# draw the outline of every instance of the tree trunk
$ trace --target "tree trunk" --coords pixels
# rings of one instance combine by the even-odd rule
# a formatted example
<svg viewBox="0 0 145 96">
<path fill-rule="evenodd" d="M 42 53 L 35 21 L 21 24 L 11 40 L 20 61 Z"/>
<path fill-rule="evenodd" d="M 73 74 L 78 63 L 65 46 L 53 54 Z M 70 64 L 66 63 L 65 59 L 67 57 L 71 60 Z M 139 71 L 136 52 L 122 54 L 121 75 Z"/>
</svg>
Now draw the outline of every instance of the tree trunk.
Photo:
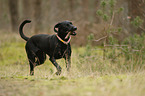
<svg viewBox="0 0 145 96">
<path fill-rule="evenodd" d="M 33 12 L 34 19 L 33 23 L 34 21 L 34 31 L 35 33 L 39 33 L 40 32 L 42 28 L 42 24 L 41 11 L 41 2 L 43 1 L 39 0 L 35 0 L 33 1 L 34 7 L 33 5 L 33 10 L 34 14 Z"/>
<path fill-rule="evenodd" d="M 143 2 L 145 1 L 141 0 L 128 0 L 129 4 L 129 14 L 131 17 L 131 19 L 133 19 L 137 16 L 138 16 L 142 17 L 143 15 L 144 12 L 145 14 L 144 9 L 145 7 L 144 6 L 145 4 Z M 144 7 L 144 8 L 143 9 L 143 7 Z"/>
<path fill-rule="evenodd" d="M 89 14 L 88 15 L 89 11 L 89 8 L 88 10 L 89 6 L 89 0 L 84 0 L 82 1 L 83 11 L 83 16 L 84 20 L 87 20 L 88 22 L 88 18 Z"/>
<path fill-rule="evenodd" d="M 74 17 L 74 0 L 69 0 L 69 7 L 70 11 L 69 9 L 70 17 L 73 21 Z"/>
<path fill-rule="evenodd" d="M 145 8 L 145 1 L 143 0 L 128 0 L 129 12 L 130 13 L 128 13 L 131 18 L 130 20 L 135 20 L 133 19 L 137 16 L 142 17 L 140 18 L 144 20 L 144 21 L 143 25 L 145 25 L 145 14 L 144 16 L 145 12 L 144 10 Z M 140 27 L 138 29 L 137 27 L 136 33 L 137 31 L 140 35 L 141 31 L 145 31 L 140 28 Z M 131 28 L 132 30 L 130 31 L 134 31 L 134 29 L 133 29 L 131 24 Z M 143 27 L 144 27 L 145 26 L 143 26 Z"/>
<path fill-rule="evenodd" d="M 32 16 L 32 9 L 31 5 L 32 1 L 30 0 L 23 0 L 22 4 L 23 2 L 23 17 L 21 18 L 26 19 L 30 19 Z"/>
<path fill-rule="evenodd" d="M 98 17 L 96 13 L 99 7 L 100 1 L 101 0 L 95 0 L 94 3 L 94 22 L 98 24 L 99 22 L 100 24 L 99 15 Z"/>
<path fill-rule="evenodd" d="M 18 0 L 9 0 L 8 5 L 9 3 L 9 9 L 10 13 L 11 23 L 12 31 L 14 32 L 18 31 L 18 25 L 19 21 L 18 20 L 19 16 L 18 11 Z"/>
<path fill-rule="evenodd" d="M 50 14 L 51 14 L 49 18 L 50 18 L 50 22 L 55 22 L 59 21 L 59 19 L 61 15 L 59 14 L 60 12 L 59 6 L 61 6 L 60 3 L 61 5 L 61 1 L 59 0 L 50 0 L 50 5 L 51 3 L 50 8 Z M 61 11 L 61 13 L 62 13 L 62 12 Z"/>
</svg>

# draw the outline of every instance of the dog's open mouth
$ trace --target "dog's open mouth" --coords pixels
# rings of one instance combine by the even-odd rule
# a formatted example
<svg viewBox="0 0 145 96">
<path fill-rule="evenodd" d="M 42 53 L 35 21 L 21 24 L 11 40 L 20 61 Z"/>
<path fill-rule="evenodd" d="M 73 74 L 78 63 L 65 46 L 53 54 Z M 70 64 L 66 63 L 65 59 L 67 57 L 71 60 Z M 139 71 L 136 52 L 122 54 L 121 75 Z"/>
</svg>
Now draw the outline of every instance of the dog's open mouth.
<svg viewBox="0 0 145 96">
<path fill-rule="evenodd" d="M 74 36 L 78 33 L 76 33 L 77 27 L 75 27 L 71 32 L 71 34 L 69 34 Z"/>
<path fill-rule="evenodd" d="M 74 35 L 78 34 L 74 31 L 72 31 L 70 35 L 76 36 Z"/>
<path fill-rule="evenodd" d="M 77 33 L 75 31 L 72 31 L 68 32 L 68 33 L 65 38 L 66 40 L 70 35 L 75 36 Z"/>
<path fill-rule="evenodd" d="M 77 27 L 72 28 L 70 31 L 67 31 L 67 36 L 66 34 L 65 39 L 67 39 L 70 35 L 74 36 L 78 33 L 76 33 Z"/>
</svg>

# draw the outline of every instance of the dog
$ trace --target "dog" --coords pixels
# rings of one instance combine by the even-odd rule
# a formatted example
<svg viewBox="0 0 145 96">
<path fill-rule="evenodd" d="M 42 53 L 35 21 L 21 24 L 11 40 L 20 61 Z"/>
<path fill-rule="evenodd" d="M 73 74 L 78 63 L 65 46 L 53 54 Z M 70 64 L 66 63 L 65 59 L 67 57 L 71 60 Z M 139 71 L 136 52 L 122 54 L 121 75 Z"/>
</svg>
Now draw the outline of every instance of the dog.
<svg viewBox="0 0 145 96">
<path fill-rule="evenodd" d="M 27 55 L 30 67 L 30 75 L 34 75 L 34 69 L 35 67 L 44 63 L 46 59 L 46 55 L 50 56 L 49 57 L 49 59 L 56 68 L 57 70 L 56 75 L 60 75 L 62 70 L 62 69 L 58 63 L 57 64 L 56 59 L 59 59 L 64 58 L 66 62 L 66 67 L 68 72 L 69 72 L 71 65 L 71 44 L 70 46 L 71 35 L 73 36 L 77 35 L 76 34 L 77 27 L 72 24 L 73 23 L 69 21 L 65 21 L 58 23 L 54 26 L 54 31 L 57 33 L 53 35 L 43 34 L 41 34 L 35 35 L 30 38 L 24 35 L 23 30 L 24 25 L 31 22 L 31 20 L 24 20 L 19 27 L 19 33 L 20 35 L 26 42 L 25 48 Z"/>
</svg>

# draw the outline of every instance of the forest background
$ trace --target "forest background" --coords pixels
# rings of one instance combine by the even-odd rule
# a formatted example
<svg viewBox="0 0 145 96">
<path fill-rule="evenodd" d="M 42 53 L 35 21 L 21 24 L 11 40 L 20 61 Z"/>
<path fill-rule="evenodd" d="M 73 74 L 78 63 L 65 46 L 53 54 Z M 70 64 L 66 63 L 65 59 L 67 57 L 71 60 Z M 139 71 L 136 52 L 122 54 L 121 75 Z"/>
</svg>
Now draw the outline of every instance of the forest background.
<svg viewBox="0 0 145 96">
<path fill-rule="evenodd" d="M 24 29 L 29 30 L 24 33 L 31 35 L 29 34 L 36 33 L 43 33 L 52 34 L 54 33 L 53 28 L 55 24 L 61 21 L 68 20 L 73 21 L 74 25 L 78 26 L 78 34 L 75 39 L 72 40 L 73 44 L 78 46 L 86 45 L 87 41 L 87 36 L 91 34 L 94 34 L 95 40 L 96 40 L 106 35 L 105 31 L 107 27 L 110 23 L 108 21 L 104 23 L 102 19 L 97 15 L 97 11 L 101 9 L 102 6 L 101 3 L 104 0 L 0 0 L 0 30 L 5 31 L 13 32 L 18 33 L 18 28 L 20 24 L 23 20 L 28 19 L 32 20 L 32 24 L 28 25 L 32 27 L 27 27 Z M 114 36 L 121 42 L 127 37 L 134 33 L 138 33 L 140 34 L 144 31 L 145 31 L 144 27 L 145 23 L 144 21 L 143 23 L 140 27 L 136 28 L 131 24 L 131 20 L 132 21 L 138 16 L 143 20 L 145 20 L 145 5 L 144 0 L 115 0 L 114 6 L 113 7 L 113 11 L 118 9 L 120 8 L 124 9 L 119 14 L 115 14 L 114 18 L 113 16 L 113 21 L 111 25 L 112 28 L 121 27 L 122 29 L 120 33 L 113 33 Z M 106 7 L 105 11 L 109 13 L 110 11 L 110 6 L 106 6 Z M 96 45 L 102 43 L 104 39 L 97 42 L 92 43 Z"/>
<path fill-rule="evenodd" d="M 145 96 L 145 0 L 0 0 L 0 96 L 98 96 Z M 54 34 L 54 25 L 62 21 L 67 20 L 72 21 L 73 25 L 78 27 L 77 34 L 74 38 L 73 36 L 71 42 L 72 47 L 71 70 L 68 74 L 65 63 L 63 59 L 57 60 L 58 64 L 62 67 L 62 73 L 59 77 L 55 75 L 56 69 L 48 59 L 46 60 L 45 64 L 42 65 L 35 68 L 35 75 L 30 77 L 29 72 L 29 65 L 25 50 L 25 41 L 20 37 L 18 29 L 21 22 L 25 20 L 25 19 L 29 19 L 33 22 L 24 26 L 24 34 L 29 37 L 33 36 L 35 34 Z"/>
</svg>

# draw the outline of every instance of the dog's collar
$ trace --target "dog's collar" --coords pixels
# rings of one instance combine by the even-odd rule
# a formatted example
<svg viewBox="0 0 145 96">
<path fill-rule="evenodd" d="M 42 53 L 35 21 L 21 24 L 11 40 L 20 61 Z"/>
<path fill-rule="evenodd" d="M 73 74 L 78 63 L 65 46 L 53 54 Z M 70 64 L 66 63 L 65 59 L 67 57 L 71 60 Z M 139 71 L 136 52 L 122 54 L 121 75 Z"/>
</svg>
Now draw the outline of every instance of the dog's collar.
<svg viewBox="0 0 145 96">
<path fill-rule="evenodd" d="M 70 36 L 68 41 L 66 41 L 62 40 L 58 35 L 57 33 L 56 36 L 62 43 L 63 43 L 67 45 L 68 45 L 69 41 L 70 43 L 71 38 Z"/>
</svg>

